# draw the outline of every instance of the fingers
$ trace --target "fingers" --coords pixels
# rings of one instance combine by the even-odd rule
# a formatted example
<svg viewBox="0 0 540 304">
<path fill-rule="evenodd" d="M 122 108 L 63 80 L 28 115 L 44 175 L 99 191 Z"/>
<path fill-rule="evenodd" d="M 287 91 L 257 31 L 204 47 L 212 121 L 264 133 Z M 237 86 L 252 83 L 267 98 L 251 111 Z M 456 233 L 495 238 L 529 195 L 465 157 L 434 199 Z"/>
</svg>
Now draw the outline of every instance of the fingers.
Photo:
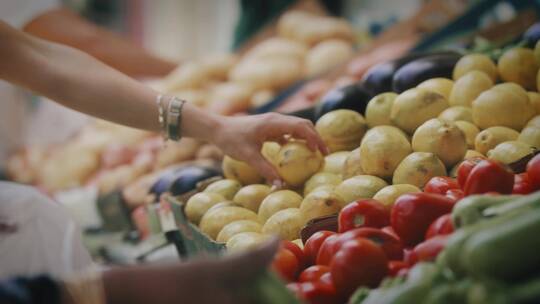
<svg viewBox="0 0 540 304">
<path fill-rule="evenodd" d="M 293 137 L 300 138 L 306 140 L 308 147 L 313 151 L 318 149 L 321 153 L 325 155 L 329 153 L 328 149 L 322 139 L 316 131 L 311 122 L 307 120 L 307 122 L 295 124 L 293 131 Z"/>
<path fill-rule="evenodd" d="M 268 182 L 276 186 L 281 187 L 281 178 L 275 167 L 265 158 L 258 152 L 253 153 L 249 159 L 249 164 L 255 168 Z"/>
</svg>

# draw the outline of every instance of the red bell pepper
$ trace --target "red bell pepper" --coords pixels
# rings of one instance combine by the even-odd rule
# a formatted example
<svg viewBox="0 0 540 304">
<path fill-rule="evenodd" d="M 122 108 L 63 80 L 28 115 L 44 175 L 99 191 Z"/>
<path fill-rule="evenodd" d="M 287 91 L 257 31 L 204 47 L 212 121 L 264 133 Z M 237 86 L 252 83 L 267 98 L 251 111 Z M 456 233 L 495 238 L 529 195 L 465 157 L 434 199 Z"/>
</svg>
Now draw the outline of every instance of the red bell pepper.
<svg viewBox="0 0 540 304">
<path fill-rule="evenodd" d="M 393 236 L 399 240 L 399 237 L 395 232 L 391 226 L 388 226 L 381 228 L 382 231 Z"/>
<path fill-rule="evenodd" d="M 450 213 L 441 216 L 434 221 L 432 223 L 429 227 L 426 233 L 425 239 L 429 239 L 434 237 L 438 235 L 442 235 L 451 234 L 454 230 L 454 228 Z"/>
<path fill-rule="evenodd" d="M 306 259 L 308 264 L 312 265 L 315 264 L 322 244 L 328 237 L 332 235 L 336 235 L 336 232 L 322 230 L 315 233 L 309 237 L 304 246 L 304 255 Z"/>
<path fill-rule="evenodd" d="M 424 192 L 444 195 L 446 194 L 448 190 L 455 189 L 459 189 L 460 187 L 456 179 L 450 177 L 442 176 L 437 176 L 432 178 L 425 184 L 424 188 Z"/>
<path fill-rule="evenodd" d="M 299 246 L 292 242 L 287 240 L 282 240 L 280 246 L 281 244 L 281 247 L 286 249 L 290 251 L 294 254 L 298 261 L 300 270 L 302 270 L 306 267 L 308 263 L 303 251 Z"/>
<path fill-rule="evenodd" d="M 338 231 L 341 233 L 357 228 L 364 227 L 368 227 L 381 228 L 389 224 L 389 216 L 390 218 L 389 210 L 381 203 L 373 199 L 366 199 L 353 202 L 345 206 L 340 212 L 338 218 Z"/>
<path fill-rule="evenodd" d="M 272 268 L 285 280 L 290 281 L 294 281 L 299 271 L 299 262 L 295 255 L 290 251 L 284 248 L 280 248 L 277 252 L 272 262 Z"/>
<path fill-rule="evenodd" d="M 535 189 L 530 181 L 528 176 L 526 172 L 518 174 L 515 175 L 515 176 L 512 194 L 523 194 L 525 195 L 534 192 Z"/>
<path fill-rule="evenodd" d="M 391 210 L 391 223 L 392 227 L 399 237 L 404 246 L 414 246 L 422 241 L 429 226 L 437 218 L 451 211 L 455 202 L 451 199 L 442 195 L 429 193 L 409 193 L 401 196 L 397 199 Z"/>
<path fill-rule="evenodd" d="M 388 261 L 383 250 L 372 241 L 362 238 L 358 238 L 345 243 L 336 254 L 331 263 L 331 272 L 332 280 L 337 290 L 342 291 L 345 295 L 350 295 L 360 286 L 376 287 L 380 282 L 388 273 Z"/>
<path fill-rule="evenodd" d="M 444 248 L 448 240 L 449 235 L 438 235 L 423 242 L 414 247 L 412 253 L 409 257 L 407 263 L 412 266 L 418 262 L 427 262 L 434 261 L 438 255 Z"/>
<path fill-rule="evenodd" d="M 323 274 L 328 273 L 330 272 L 330 268 L 329 266 L 321 265 L 314 265 L 305 269 L 300 275 L 298 281 L 301 282 L 311 282 L 318 281 Z"/>
<path fill-rule="evenodd" d="M 466 196 L 473 194 L 481 194 L 494 191 L 503 194 L 510 194 L 512 191 L 514 183 L 514 174 L 508 167 L 501 163 L 493 160 L 486 159 L 479 162 L 470 172 L 465 183 L 464 192 Z"/>
<path fill-rule="evenodd" d="M 462 190 L 463 189 L 464 189 L 467 178 L 471 171 L 479 162 L 483 160 L 483 158 L 475 157 L 476 158 L 472 158 L 464 160 L 458 167 L 457 172 L 457 181 Z"/>
<path fill-rule="evenodd" d="M 388 261 L 389 276 L 395 276 L 403 269 L 405 269 L 409 267 L 409 266 L 406 262 L 399 260 Z"/>
<path fill-rule="evenodd" d="M 339 248 L 348 241 L 359 238 L 363 238 L 371 240 L 382 248 L 386 255 L 389 260 L 397 260 L 403 258 L 403 247 L 399 239 L 395 236 L 375 228 L 364 227 L 362 228 L 354 229 L 340 235 L 336 247 Z"/>
<path fill-rule="evenodd" d="M 456 202 L 460 200 L 465 196 L 463 190 L 459 189 L 449 189 L 445 194 L 445 196 L 455 201 Z"/>
<path fill-rule="evenodd" d="M 321 265 L 330 265 L 331 262 L 338 248 L 339 236 L 341 235 L 337 234 L 333 234 L 333 235 L 328 236 L 322 243 L 318 252 L 318 254 L 316 260 L 316 264 Z"/>
<path fill-rule="evenodd" d="M 534 157 L 528 162 L 526 171 L 530 182 L 534 190 L 535 191 L 540 189 L 540 154 Z"/>
</svg>

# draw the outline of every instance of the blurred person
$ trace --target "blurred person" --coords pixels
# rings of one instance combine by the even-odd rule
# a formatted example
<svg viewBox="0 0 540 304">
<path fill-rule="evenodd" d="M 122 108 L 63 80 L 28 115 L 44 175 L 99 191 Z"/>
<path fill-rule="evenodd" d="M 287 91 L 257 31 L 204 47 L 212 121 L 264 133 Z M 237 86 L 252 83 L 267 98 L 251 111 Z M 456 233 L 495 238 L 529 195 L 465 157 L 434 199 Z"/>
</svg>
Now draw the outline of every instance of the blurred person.
<svg viewBox="0 0 540 304">
<path fill-rule="evenodd" d="M 274 240 L 250 252 L 218 259 L 201 259 L 188 262 L 162 265 L 148 265 L 131 267 L 113 268 L 103 272 L 85 272 L 67 279 L 60 279 L 45 275 L 26 277 L 18 277 L 7 280 L 0 280 L 0 303 L 13 304 L 35 304 L 39 303 L 56 304 L 143 304 L 174 304 L 178 303 L 187 304 L 239 304 L 258 303 L 254 297 L 261 296 L 252 292 L 253 285 L 270 264 L 277 248 L 278 242 Z"/>
<path fill-rule="evenodd" d="M 175 140 L 183 136 L 197 138 L 215 144 L 227 155 L 246 162 L 254 167 L 271 183 L 278 187 L 283 185 L 276 170 L 260 153 L 264 141 L 282 141 L 288 136 L 306 140 L 310 149 L 328 152 L 312 123 L 307 120 L 274 113 L 250 116 L 227 117 L 210 113 L 170 96 L 163 96 L 131 78 L 106 65 L 85 53 L 64 45 L 50 42 L 19 31 L 0 21 L 0 78 L 52 99 L 65 106 L 84 113 L 127 126 L 155 132 L 163 131 Z M 103 274 L 104 293 L 109 303 L 171 303 L 181 300 L 185 303 L 214 303 L 218 296 L 225 300 L 220 303 L 246 303 L 237 298 L 235 287 L 247 282 L 271 260 L 271 254 L 276 250 L 274 246 L 252 259 L 259 261 L 250 271 L 234 272 L 240 266 L 231 261 L 198 263 L 171 267 L 155 266 L 110 271 Z M 11 263 L 13 269 L 35 261 L 26 261 L 27 254 L 15 255 L 20 250 L 39 252 L 45 245 L 35 248 L 23 238 L 17 238 L 17 230 L 29 233 L 45 233 L 43 243 L 47 243 L 49 226 L 55 219 L 60 227 L 69 221 L 67 215 L 54 218 L 49 213 L 44 225 L 34 226 L 33 231 L 24 230 L 24 225 L 43 215 L 32 212 L 30 217 L 8 214 L 20 199 L 37 204 L 45 202 L 45 197 L 39 197 L 31 187 L 0 183 L 0 208 L 0 212 L 8 210 L 7 214 L 0 213 L 0 248 L 9 248 L 12 254 L 4 256 L 0 253 L 0 270 Z M 30 299 L 41 292 L 53 292 L 47 296 L 62 296 L 62 303 L 78 303 L 68 298 L 55 280 L 48 276 L 35 278 L 27 277 L 39 273 L 55 273 L 54 265 L 45 264 L 24 273 L 13 270 L 8 276 L 23 274 L 27 276 L 1 286 L 8 296 L 21 293 L 9 291 L 9 287 L 18 282 L 21 288 L 32 294 Z M 67 246 L 66 251 L 73 253 L 71 242 L 77 242 L 78 230 L 72 229 L 69 234 L 65 231 L 60 231 L 60 241 L 51 241 L 47 246 Z M 68 291 L 89 284 L 88 292 L 97 290 L 102 281 L 99 274 L 78 285 L 68 285 Z M 73 272 L 80 272 L 85 263 L 74 264 L 73 258 L 81 256 L 67 254 L 64 261 Z M 42 303 L 36 302 L 10 300 L 15 303 Z M 61 253 L 61 248 L 53 248 L 51 252 Z M 164 123 L 157 118 L 166 116 L 168 120 Z M 178 104 L 177 112 L 171 111 Z M 202 290 L 198 292 L 193 296 L 193 290 Z"/>
<path fill-rule="evenodd" d="M 0 4 L 0 19 L 14 27 L 46 40 L 67 45 L 81 50 L 110 66 L 124 73 L 134 77 L 149 77 L 164 76 L 175 68 L 177 64 L 161 58 L 156 57 L 137 45 L 116 34 L 95 25 L 68 9 L 61 6 L 61 0 L 2 0 Z M 0 180 L 1 180 L 8 156 L 26 144 L 44 144 L 61 141 L 69 136 L 85 123 L 87 117 L 54 104 L 37 102 L 39 98 L 22 89 L 18 89 L 0 80 L 0 100 L 2 100 L 2 110 L 0 114 Z"/>
</svg>

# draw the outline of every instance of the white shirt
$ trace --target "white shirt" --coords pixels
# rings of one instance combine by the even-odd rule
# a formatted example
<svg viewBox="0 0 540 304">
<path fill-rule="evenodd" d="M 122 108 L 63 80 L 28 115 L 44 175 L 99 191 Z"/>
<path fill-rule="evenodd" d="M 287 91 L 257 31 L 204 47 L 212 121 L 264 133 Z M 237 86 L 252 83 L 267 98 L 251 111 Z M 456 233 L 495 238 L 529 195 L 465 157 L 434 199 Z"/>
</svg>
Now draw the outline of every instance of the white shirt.
<svg viewBox="0 0 540 304">
<path fill-rule="evenodd" d="M 57 277 L 62 277 L 91 266 L 91 258 L 82 243 L 80 230 L 68 214 L 64 207 L 48 198 L 31 187 L 4 182 L 0 182 L 0 222 L 13 223 L 16 228 L 15 232 L 0 232 L 0 279 L 15 275 L 32 275 L 44 273 Z M 41 102 L 38 108 L 30 111 L 29 106 L 37 97 L 26 91 L 0 80 L 0 169 L 2 168 L 9 153 L 22 144 L 31 142 L 33 138 L 42 136 L 46 140 L 50 139 L 46 132 L 61 133 L 66 131 L 57 127 L 60 119 L 79 117 L 75 113 L 52 102 Z M 0 19 L 19 29 L 40 14 L 54 8 L 59 4 L 57 0 L 0 0 Z"/>
<path fill-rule="evenodd" d="M 49 101 L 40 102 L 47 99 L 38 97 L 27 91 L 0 80 L 0 170 L 4 169 L 9 155 L 25 144 L 43 144 L 60 142 L 67 138 L 71 135 L 87 121 L 87 116 L 68 109 L 62 106 Z M 20 29 L 33 19 L 41 14 L 58 7 L 60 3 L 56 0 L 0 0 L 0 19 L 14 27 Z"/>
</svg>

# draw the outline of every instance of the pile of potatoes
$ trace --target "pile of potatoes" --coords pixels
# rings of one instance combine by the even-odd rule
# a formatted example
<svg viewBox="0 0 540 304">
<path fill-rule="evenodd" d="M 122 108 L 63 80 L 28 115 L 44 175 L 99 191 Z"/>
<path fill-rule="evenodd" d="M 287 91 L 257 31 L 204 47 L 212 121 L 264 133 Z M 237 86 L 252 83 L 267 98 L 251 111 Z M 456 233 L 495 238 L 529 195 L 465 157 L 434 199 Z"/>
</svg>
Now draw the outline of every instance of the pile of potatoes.
<svg viewBox="0 0 540 304">
<path fill-rule="evenodd" d="M 349 60 L 354 54 L 353 44 L 354 38 L 352 27 L 344 20 L 339 18 L 315 15 L 307 12 L 291 11 L 282 15 L 277 24 L 277 35 L 261 42 L 241 56 L 230 54 L 218 54 L 186 62 L 181 65 L 162 80 L 154 83 L 157 90 L 170 93 L 200 106 L 222 114 L 232 114 L 263 105 L 273 99 L 277 93 L 300 80 L 328 72 L 332 68 Z"/>
<path fill-rule="evenodd" d="M 186 212 L 190 220 L 198 224 L 202 231 L 219 242 L 225 242 L 230 250 L 245 249 L 256 245 L 271 235 L 300 243 L 300 230 L 312 219 L 338 213 L 346 204 L 359 199 L 374 198 L 390 208 L 397 198 L 404 193 L 419 192 L 432 177 L 453 175 L 458 165 L 465 159 L 473 157 L 491 158 L 509 164 L 534 152 L 540 145 L 540 97 L 534 83 L 540 84 L 539 60 L 530 49 L 517 48 L 507 51 L 496 64 L 486 55 L 472 54 L 462 57 L 454 68 L 453 79 L 438 78 L 427 80 L 416 87 L 399 94 L 388 92 L 376 96 L 368 103 L 365 116 L 350 110 L 337 110 L 324 114 L 314 126 L 332 153 L 325 157 L 308 149 L 303 141 L 293 140 L 285 144 L 265 143 L 261 152 L 276 168 L 289 187 L 285 190 L 272 191 L 254 169 L 239 161 L 226 157 L 222 164 L 226 179 L 217 182 L 187 202 Z M 540 54 L 540 43 L 536 53 Z"/>
</svg>

